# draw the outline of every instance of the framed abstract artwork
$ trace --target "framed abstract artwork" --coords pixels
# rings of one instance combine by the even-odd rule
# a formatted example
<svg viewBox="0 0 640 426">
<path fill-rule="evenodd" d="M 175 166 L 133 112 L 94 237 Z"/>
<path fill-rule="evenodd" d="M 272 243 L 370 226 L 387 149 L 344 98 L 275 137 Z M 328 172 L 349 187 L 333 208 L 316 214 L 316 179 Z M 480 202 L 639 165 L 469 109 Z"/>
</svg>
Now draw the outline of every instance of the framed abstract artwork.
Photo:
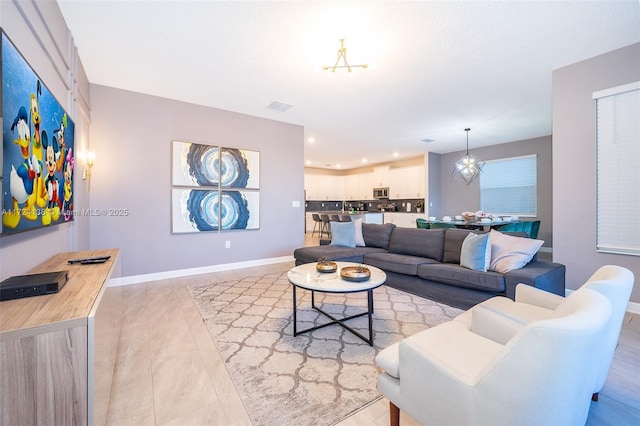
<svg viewBox="0 0 640 426">
<path fill-rule="evenodd" d="M 74 152 L 74 123 L 57 100 L 5 34 L 2 31 L 1 52 L 3 138 L 2 155 L 2 234 L 6 235 L 68 222 L 74 219 L 73 208 Z"/>
<path fill-rule="evenodd" d="M 208 145 L 174 141 L 173 148 L 172 185 L 176 186 L 219 187 L 228 188 L 259 189 L 259 176 L 260 152 Z"/>
<path fill-rule="evenodd" d="M 259 229 L 259 192 L 260 152 L 254 151 L 177 141 L 173 141 L 172 150 L 172 233 L 181 233 Z"/>
<path fill-rule="evenodd" d="M 236 191 L 224 190 L 221 192 L 220 209 L 220 222 L 222 230 L 245 229 L 259 229 L 259 192 L 251 191 Z"/>
<path fill-rule="evenodd" d="M 218 231 L 220 222 L 219 215 L 219 203 L 220 191 L 216 190 L 181 188 L 172 188 L 172 229 L 173 233 L 188 233 L 208 231 Z"/>
</svg>

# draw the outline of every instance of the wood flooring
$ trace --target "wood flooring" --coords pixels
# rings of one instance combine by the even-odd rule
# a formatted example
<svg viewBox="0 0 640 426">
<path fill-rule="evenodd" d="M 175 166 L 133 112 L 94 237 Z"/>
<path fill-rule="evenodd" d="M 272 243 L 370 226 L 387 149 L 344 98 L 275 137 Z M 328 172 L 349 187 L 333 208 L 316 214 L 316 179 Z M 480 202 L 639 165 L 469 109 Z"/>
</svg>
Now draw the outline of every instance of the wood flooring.
<svg viewBox="0 0 640 426">
<path fill-rule="evenodd" d="M 116 366 L 106 425 L 180 425 L 251 425 L 251 421 L 239 397 L 211 338 L 186 288 L 188 284 L 208 283 L 217 280 L 240 278 L 252 274 L 286 271 L 294 265 L 289 262 L 278 264 L 143 283 L 121 287 L 124 317 L 118 346 Z M 604 388 L 601 392 L 599 402 L 592 402 L 587 425 L 619 426 L 640 424 L 640 315 L 626 314 L 614 361 Z M 389 415 L 388 401 L 381 399 L 342 421 L 339 426 L 374 425 L 388 425 Z M 417 425 L 415 421 L 402 413 L 400 425 Z M 317 234 L 313 239 L 307 234 L 309 244 L 317 244 Z"/>
</svg>

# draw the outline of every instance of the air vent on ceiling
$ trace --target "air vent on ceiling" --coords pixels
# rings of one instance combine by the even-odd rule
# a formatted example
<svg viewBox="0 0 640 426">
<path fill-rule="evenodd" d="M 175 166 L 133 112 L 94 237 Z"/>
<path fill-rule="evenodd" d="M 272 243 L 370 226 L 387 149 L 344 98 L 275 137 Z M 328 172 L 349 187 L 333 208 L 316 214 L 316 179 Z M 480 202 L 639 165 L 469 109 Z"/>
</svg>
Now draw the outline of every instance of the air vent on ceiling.
<svg viewBox="0 0 640 426">
<path fill-rule="evenodd" d="M 285 112 L 286 111 L 292 107 L 292 106 L 293 105 L 278 101 L 273 101 L 272 103 L 268 105 L 268 108 L 281 112 Z"/>
<path fill-rule="evenodd" d="M 421 141 L 427 143 L 433 142 L 435 140 L 427 138 L 426 139 L 422 139 Z"/>
</svg>

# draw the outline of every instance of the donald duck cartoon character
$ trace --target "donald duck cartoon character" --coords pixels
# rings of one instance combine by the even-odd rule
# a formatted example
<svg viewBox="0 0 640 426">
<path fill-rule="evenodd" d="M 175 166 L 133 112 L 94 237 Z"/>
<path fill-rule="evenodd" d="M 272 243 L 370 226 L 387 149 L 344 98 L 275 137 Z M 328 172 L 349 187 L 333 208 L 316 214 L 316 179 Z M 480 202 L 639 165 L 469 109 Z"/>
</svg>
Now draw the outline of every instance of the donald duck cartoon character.
<svg viewBox="0 0 640 426">
<path fill-rule="evenodd" d="M 29 148 L 31 140 L 30 128 L 28 124 L 28 118 L 26 108 L 21 106 L 16 117 L 14 119 L 10 130 L 14 131 L 17 130 L 17 139 L 14 139 L 14 143 L 19 146 L 24 162 L 16 169 L 12 164 L 9 179 L 9 186 L 13 201 L 13 209 L 3 214 L 3 225 L 10 228 L 15 228 L 19 224 L 21 215 L 30 220 L 34 220 L 38 217 L 34 208 L 35 196 L 33 192 L 35 180 L 42 170 L 42 166 L 35 156 L 31 157 Z M 20 211 L 19 204 L 24 204 L 25 208 Z"/>
</svg>

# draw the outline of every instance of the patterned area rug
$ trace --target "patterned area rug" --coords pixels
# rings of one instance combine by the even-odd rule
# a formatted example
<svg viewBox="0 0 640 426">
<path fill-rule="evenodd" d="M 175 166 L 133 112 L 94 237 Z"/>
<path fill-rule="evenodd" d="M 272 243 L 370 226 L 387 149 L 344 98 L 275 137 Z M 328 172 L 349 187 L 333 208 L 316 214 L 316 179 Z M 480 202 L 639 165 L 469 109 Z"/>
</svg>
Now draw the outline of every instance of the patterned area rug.
<svg viewBox="0 0 640 426">
<path fill-rule="evenodd" d="M 217 282 L 188 288 L 222 357 L 249 414 L 255 425 L 332 425 L 380 397 L 376 389 L 377 369 L 373 360 L 379 351 L 393 343 L 422 330 L 449 320 L 463 311 L 384 286 L 374 289 L 374 347 L 369 345 L 338 325 L 334 325 L 293 337 L 292 312 L 292 288 L 285 274 L 274 273 L 261 276 L 251 276 L 238 280 Z M 316 292 L 316 304 L 338 318 L 366 311 L 366 292 L 346 295 L 324 295 Z M 297 293 L 298 303 L 298 330 L 331 321 L 310 307 L 311 293 L 300 289 Z M 368 337 L 368 324 L 365 316 L 348 321 L 349 325 Z"/>
</svg>

